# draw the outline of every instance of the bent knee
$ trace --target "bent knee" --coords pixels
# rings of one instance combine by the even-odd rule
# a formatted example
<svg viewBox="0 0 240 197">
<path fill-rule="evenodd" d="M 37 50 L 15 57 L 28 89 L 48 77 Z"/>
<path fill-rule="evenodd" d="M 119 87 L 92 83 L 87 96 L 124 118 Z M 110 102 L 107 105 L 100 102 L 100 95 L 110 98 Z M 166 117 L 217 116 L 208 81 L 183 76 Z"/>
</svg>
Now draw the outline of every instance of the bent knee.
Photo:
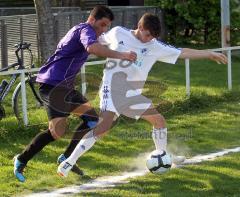
<svg viewBox="0 0 240 197">
<path fill-rule="evenodd" d="M 63 131 L 57 131 L 51 128 L 49 128 L 51 134 L 54 139 L 56 140 L 60 138 L 64 135 L 65 132 Z"/>
<path fill-rule="evenodd" d="M 159 114 L 155 119 L 153 126 L 156 128 L 162 128 L 166 127 L 166 123 L 165 118 L 161 115 Z"/>
<path fill-rule="evenodd" d="M 66 121 L 65 119 L 57 118 L 52 120 L 49 123 L 49 129 L 54 139 L 58 139 L 64 135 L 66 127 Z"/>
</svg>

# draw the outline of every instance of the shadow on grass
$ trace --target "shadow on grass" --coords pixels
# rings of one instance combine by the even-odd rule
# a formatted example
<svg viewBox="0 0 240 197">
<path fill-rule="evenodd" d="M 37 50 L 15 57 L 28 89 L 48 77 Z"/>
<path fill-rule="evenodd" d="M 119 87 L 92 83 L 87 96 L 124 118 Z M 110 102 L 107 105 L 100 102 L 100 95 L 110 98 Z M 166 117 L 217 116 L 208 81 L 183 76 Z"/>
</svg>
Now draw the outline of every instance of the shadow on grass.
<svg viewBox="0 0 240 197">
<path fill-rule="evenodd" d="M 192 93 L 191 97 L 187 98 L 184 100 L 179 100 L 175 101 L 169 109 L 165 113 L 163 110 L 162 114 L 166 116 L 167 117 L 172 117 L 176 115 L 179 115 L 189 113 L 199 113 L 199 110 L 202 110 L 211 111 L 213 107 L 214 107 L 226 102 L 233 102 L 240 101 L 240 92 L 236 91 L 237 92 L 231 91 L 233 92 L 225 92 L 221 95 L 209 95 L 203 92 L 196 93 Z M 161 105 L 161 103 L 157 108 L 161 114 Z"/>
</svg>

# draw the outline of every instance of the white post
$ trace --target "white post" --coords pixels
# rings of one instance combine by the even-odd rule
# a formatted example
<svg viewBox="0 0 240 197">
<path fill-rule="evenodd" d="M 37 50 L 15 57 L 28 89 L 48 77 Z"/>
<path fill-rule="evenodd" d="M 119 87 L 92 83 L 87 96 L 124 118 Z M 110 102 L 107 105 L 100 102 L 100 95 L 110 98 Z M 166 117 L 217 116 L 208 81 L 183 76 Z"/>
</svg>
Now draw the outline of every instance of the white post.
<svg viewBox="0 0 240 197">
<path fill-rule="evenodd" d="M 232 90 L 232 75 L 231 60 L 231 50 L 229 50 L 227 51 L 228 63 L 228 89 L 231 90 Z"/>
<path fill-rule="evenodd" d="M 85 97 L 86 91 L 86 84 L 85 69 L 85 65 L 83 65 L 81 69 L 81 79 L 82 91 L 82 95 L 84 95 Z"/>
<path fill-rule="evenodd" d="M 82 66 L 81 71 L 81 79 L 82 91 L 82 95 L 86 96 L 84 95 L 86 95 L 87 86 L 85 72 L 85 67 L 91 65 L 103 64 L 106 63 L 106 60 L 102 60 L 98 61 L 87 62 Z"/>
<path fill-rule="evenodd" d="M 25 78 L 25 73 L 23 72 L 25 71 L 21 72 L 21 91 L 22 103 L 22 107 L 23 117 L 24 125 L 27 126 L 28 124 L 27 109 L 26 94 Z"/>
<path fill-rule="evenodd" d="M 189 96 L 190 96 L 190 66 L 189 59 L 185 59 L 185 63 L 186 77 L 186 95 Z"/>
<path fill-rule="evenodd" d="M 221 34 L 222 48 L 229 46 L 230 46 L 230 17 L 229 0 L 221 0 Z"/>
</svg>

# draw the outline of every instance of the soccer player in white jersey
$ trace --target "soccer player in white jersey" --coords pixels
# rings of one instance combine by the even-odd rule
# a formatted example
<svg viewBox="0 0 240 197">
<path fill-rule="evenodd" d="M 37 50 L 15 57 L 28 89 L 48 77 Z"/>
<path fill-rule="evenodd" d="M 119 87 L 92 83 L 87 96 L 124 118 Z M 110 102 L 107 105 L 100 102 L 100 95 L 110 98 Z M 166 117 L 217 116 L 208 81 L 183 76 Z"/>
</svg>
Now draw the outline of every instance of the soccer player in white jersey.
<svg viewBox="0 0 240 197">
<path fill-rule="evenodd" d="M 165 44 L 156 39 L 160 33 L 160 22 L 157 16 L 147 13 L 143 15 L 138 23 L 138 28 L 134 30 L 130 30 L 118 26 L 113 28 L 107 33 L 102 35 L 99 40 L 113 50 L 120 51 L 133 51 L 137 53 L 137 60 L 134 62 L 125 61 L 109 58 L 107 60 L 101 87 L 100 90 L 100 107 L 101 111 L 100 116 L 100 120 L 96 128 L 86 134 L 69 157 L 58 166 L 58 174 L 65 177 L 67 176 L 69 171 L 81 155 L 82 155 L 93 146 L 97 139 L 98 139 L 111 128 L 113 121 L 121 114 L 136 119 L 141 118 L 147 121 L 153 126 L 152 135 L 156 149 L 161 150 L 166 150 L 167 142 L 167 130 L 164 117 L 155 109 L 150 99 L 147 98 L 141 95 L 143 87 L 149 72 L 155 62 L 158 61 L 174 64 L 178 58 L 201 59 L 206 58 L 217 62 L 227 64 L 227 58 L 224 54 L 203 50 L 198 50 L 186 48 L 179 49 Z"/>
</svg>

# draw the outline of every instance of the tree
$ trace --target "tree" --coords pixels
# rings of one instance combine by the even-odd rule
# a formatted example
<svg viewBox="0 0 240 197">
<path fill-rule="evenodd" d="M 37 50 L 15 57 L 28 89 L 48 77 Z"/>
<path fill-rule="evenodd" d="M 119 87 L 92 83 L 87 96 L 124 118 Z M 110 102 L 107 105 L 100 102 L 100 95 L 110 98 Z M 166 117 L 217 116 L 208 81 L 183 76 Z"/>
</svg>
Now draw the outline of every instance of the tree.
<svg viewBox="0 0 240 197">
<path fill-rule="evenodd" d="M 160 0 L 145 0 L 146 5 L 154 5 L 159 7 L 163 10 L 165 22 L 167 29 L 168 34 L 167 36 L 168 40 L 172 43 L 179 44 L 189 44 L 194 43 L 208 45 L 212 44 L 220 46 L 221 36 L 221 13 L 220 0 Z M 231 44 L 232 45 L 238 44 L 239 40 L 239 24 L 240 10 L 239 8 L 240 0 L 230 0 L 231 22 L 231 30 L 235 33 L 233 35 L 231 31 Z"/>
<path fill-rule="evenodd" d="M 54 28 L 54 18 L 52 14 L 50 2 L 49 0 L 34 0 L 34 3 L 36 11 L 38 22 L 38 37 L 41 57 L 42 61 L 45 61 L 54 51 L 55 47 Z"/>
</svg>

